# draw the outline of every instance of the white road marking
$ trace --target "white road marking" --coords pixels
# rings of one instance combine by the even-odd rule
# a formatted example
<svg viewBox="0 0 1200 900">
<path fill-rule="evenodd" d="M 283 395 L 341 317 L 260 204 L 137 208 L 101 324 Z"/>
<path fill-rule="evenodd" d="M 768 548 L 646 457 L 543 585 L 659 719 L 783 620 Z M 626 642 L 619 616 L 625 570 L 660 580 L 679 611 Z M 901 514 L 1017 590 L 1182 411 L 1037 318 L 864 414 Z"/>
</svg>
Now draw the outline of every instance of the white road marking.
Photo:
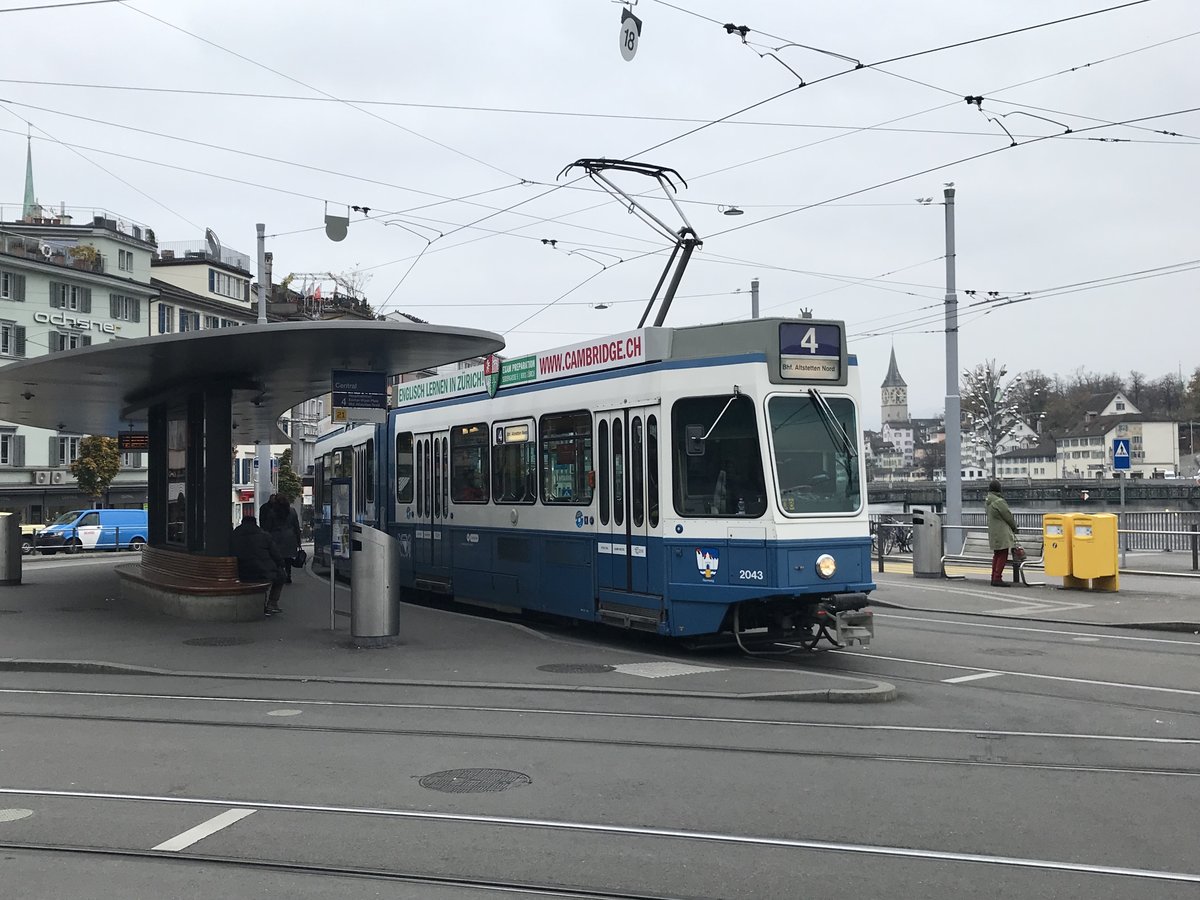
<svg viewBox="0 0 1200 900">
<path fill-rule="evenodd" d="M 685 675 L 710 673 L 722 671 L 722 669 L 714 667 L 704 667 L 664 661 L 654 662 L 626 664 L 619 664 L 614 667 L 616 671 L 625 674 L 648 678 L 658 678 Z"/>
<path fill-rule="evenodd" d="M 964 683 L 996 677 L 1004 673 L 992 671 L 982 672 L 974 674 L 943 679 L 943 683 L 952 684 Z"/>
<path fill-rule="evenodd" d="M 1075 637 L 1072 641 L 1081 642 L 1096 642 L 1100 641 L 1100 638 L 1096 637 Z"/>
<path fill-rule="evenodd" d="M 1141 878 L 1154 881 L 1200 884 L 1200 874 L 1131 868 L 1126 867 L 893 846 L 708 832 L 645 826 L 633 826 L 561 820 L 467 814 L 426 810 L 318 805 L 265 802 L 251 802 L 237 805 L 272 810 L 366 816 L 418 821 L 428 821 L 553 830 L 578 833 L 693 840 L 736 846 L 756 846 L 950 862 L 1001 865 L 1014 868 L 1096 875 Z M 203 798 L 10 788 L 0 788 L 0 795 L 44 796 L 94 800 L 105 800 L 214 806 L 229 806 L 231 801 Z"/>
<path fill-rule="evenodd" d="M 226 811 L 151 848 L 156 851 L 175 852 L 183 850 L 205 838 L 253 814 L 257 810 L 249 808 L 234 808 Z"/>
<path fill-rule="evenodd" d="M 1008 670 L 995 670 L 997 674 L 1004 674 L 1036 679 L 1090 685 L 1095 686 L 1120 688 L 1194 696 L 1200 696 L 1200 691 L 1148 685 L 1143 685 L 1023 672 Z M 858 658 L 869 658 L 895 662 L 961 670 L 977 670 L 978 667 L 886 656 L 855 651 L 829 650 L 830 653 Z"/>
<path fill-rule="evenodd" d="M 602 718 L 776 727 L 883 732 L 1040 738 L 1177 745 L 1200 745 L 1200 738 L 1181 738 L 1125 735 L 999 730 L 887 724 L 868 724 L 661 714 L 539 708 L 327 700 L 282 700 L 278 698 L 262 698 L 72 691 L 40 689 L 0 689 L 0 694 L 18 694 L 200 702 L 267 704 L 294 702 L 316 707 L 498 713 L 589 718 Z"/>
<path fill-rule="evenodd" d="M 928 622 L 966 627 L 1070 636 L 1093 636 L 1080 632 L 1021 626 L 1006 626 L 970 621 L 899 615 L 875 612 L 874 619 L 894 619 L 902 621 Z M 1107 639 L 1136 642 L 1146 642 L 1190 646 L 1200 648 L 1200 642 L 1135 636 L 1124 634 L 1107 634 L 1100 636 Z M 1091 623 L 1078 623 L 1085 626 Z M 1106 627 L 1102 624 L 1094 627 Z"/>
<path fill-rule="evenodd" d="M 5 809 L 0 809 L 0 823 L 4 823 L 21 820 L 29 817 L 33 815 L 33 811 L 29 809 L 19 808 L 9 808 Z"/>
<path fill-rule="evenodd" d="M 303 710 L 295 709 L 288 709 L 278 709 L 267 712 L 267 716 L 278 717 L 291 717 L 300 715 Z"/>
</svg>

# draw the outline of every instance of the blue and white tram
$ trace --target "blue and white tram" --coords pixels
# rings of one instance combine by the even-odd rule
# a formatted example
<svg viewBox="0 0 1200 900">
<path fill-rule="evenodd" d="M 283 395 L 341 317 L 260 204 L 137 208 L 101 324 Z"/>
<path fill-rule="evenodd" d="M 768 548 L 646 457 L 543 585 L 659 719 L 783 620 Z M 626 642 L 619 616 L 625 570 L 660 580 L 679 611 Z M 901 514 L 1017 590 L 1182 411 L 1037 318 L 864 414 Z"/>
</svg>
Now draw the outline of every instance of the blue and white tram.
<svg viewBox="0 0 1200 900">
<path fill-rule="evenodd" d="M 399 384 L 385 425 L 358 427 L 323 437 L 318 446 L 317 561 L 329 561 L 329 487 L 333 478 L 351 478 L 355 519 L 386 530 L 397 539 L 407 588 L 451 595 L 461 601 L 607 623 L 693 640 L 708 636 L 815 639 L 826 624 L 837 637 L 865 643 L 872 633 L 865 595 L 873 590 L 856 359 L 847 354 L 843 323 L 811 320 L 762 319 L 707 326 L 643 329 L 450 374 Z"/>
</svg>

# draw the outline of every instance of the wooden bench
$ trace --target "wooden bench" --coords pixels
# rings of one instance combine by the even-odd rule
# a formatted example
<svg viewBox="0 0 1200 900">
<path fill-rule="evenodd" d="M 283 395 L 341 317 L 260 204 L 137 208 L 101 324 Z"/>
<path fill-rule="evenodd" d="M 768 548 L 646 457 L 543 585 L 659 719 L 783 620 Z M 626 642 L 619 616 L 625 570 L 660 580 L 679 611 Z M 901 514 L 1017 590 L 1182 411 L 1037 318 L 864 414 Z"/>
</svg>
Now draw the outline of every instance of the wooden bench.
<svg viewBox="0 0 1200 900">
<path fill-rule="evenodd" d="M 1040 530 L 1035 533 L 1018 531 L 1017 540 L 1025 551 L 1026 555 L 1024 560 L 1019 562 L 1010 554 L 1010 562 L 1014 570 L 1013 583 L 1028 586 L 1041 586 L 1045 582 L 1029 582 L 1025 572 L 1026 566 L 1032 563 L 1037 566 L 1042 565 L 1044 552 L 1044 536 Z M 945 567 L 947 563 L 985 563 L 990 566 L 993 556 L 987 532 L 968 531 L 961 552 L 954 554 L 947 554 L 942 557 L 943 575 L 949 578 L 965 578 L 965 576 L 955 576 L 945 575 Z"/>
<path fill-rule="evenodd" d="M 248 621 L 262 618 L 270 582 L 243 582 L 238 579 L 236 558 L 195 555 L 160 547 L 147 547 L 141 551 L 139 562 L 116 567 L 116 572 L 121 581 L 123 597 L 171 616 L 202 621 Z"/>
</svg>

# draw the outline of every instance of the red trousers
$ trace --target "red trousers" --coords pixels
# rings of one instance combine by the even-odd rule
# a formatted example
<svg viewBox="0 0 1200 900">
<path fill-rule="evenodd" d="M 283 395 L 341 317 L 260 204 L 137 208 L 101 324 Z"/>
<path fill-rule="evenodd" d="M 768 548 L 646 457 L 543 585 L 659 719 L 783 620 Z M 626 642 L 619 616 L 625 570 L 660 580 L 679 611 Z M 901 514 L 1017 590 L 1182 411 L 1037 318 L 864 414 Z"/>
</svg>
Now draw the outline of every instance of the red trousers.
<svg viewBox="0 0 1200 900">
<path fill-rule="evenodd" d="M 993 554 L 992 571 L 992 582 L 1002 581 L 1004 577 L 1004 571 L 1007 564 L 1009 552 L 1008 549 L 995 550 Z"/>
</svg>

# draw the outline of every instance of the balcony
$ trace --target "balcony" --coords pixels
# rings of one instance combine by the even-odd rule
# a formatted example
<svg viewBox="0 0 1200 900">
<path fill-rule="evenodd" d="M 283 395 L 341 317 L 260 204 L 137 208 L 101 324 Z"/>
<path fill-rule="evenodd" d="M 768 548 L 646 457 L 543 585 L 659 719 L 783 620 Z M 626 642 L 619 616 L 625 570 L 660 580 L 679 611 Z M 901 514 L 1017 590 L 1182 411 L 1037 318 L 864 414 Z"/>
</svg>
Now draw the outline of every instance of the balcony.
<svg viewBox="0 0 1200 900">
<path fill-rule="evenodd" d="M 194 260 L 200 262 L 216 262 L 239 269 L 247 273 L 251 272 L 250 265 L 250 257 L 246 254 L 201 240 L 194 241 L 165 242 L 158 245 L 159 250 L 158 259 L 163 260 Z"/>
<path fill-rule="evenodd" d="M 102 274 L 106 272 L 105 259 L 90 245 L 54 240 L 40 240 L 36 238 L 6 234 L 0 234 L 0 254 L 21 258 L 25 258 L 65 268 L 97 274 Z"/>
</svg>

